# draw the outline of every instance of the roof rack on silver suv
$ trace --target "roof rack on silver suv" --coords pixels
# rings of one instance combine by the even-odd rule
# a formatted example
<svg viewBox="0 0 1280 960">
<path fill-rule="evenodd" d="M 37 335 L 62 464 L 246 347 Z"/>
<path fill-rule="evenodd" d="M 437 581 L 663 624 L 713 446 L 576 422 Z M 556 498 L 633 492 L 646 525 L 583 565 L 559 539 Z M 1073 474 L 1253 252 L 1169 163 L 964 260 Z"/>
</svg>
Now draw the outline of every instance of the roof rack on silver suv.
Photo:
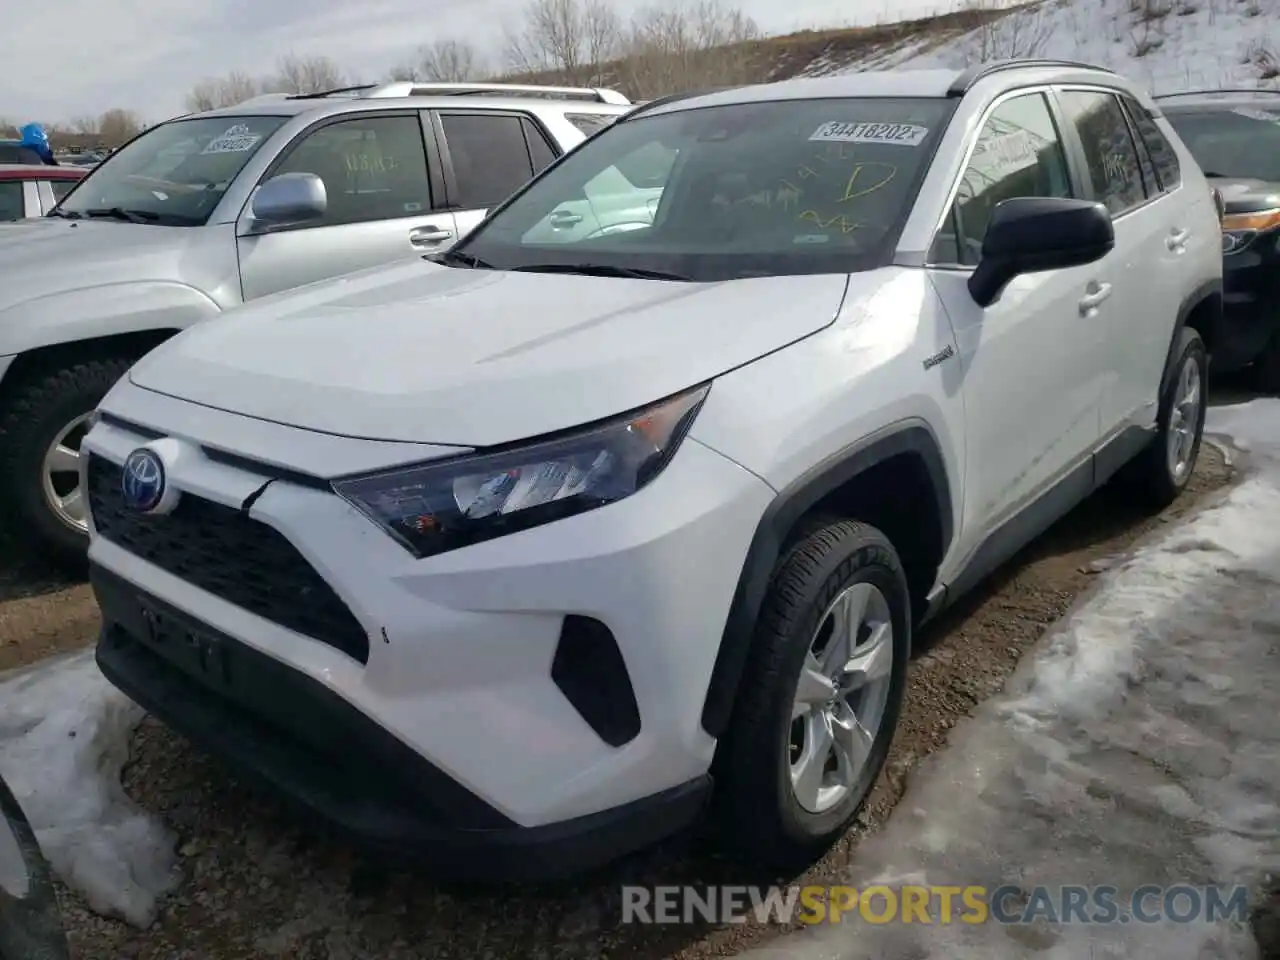
<svg viewBox="0 0 1280 960">
<path fill-rule="evenodd" d="M 1057 67 L 1076 68 L 1097 71 L 1110 74 L 1115 72 L 1098 64 L 1062 59 L 1028 58 L 1003 60 L 977 64 L 960 73 L 947 91 L 947 97 L 963 97 L 977 82 L 994 73 L 1013 69 L 1045 67 Z"/>
<path fill-rule="evenodd" d="M 632 102 L 620 92 L 604 88 L 572 87 L 499 83 L 456 83 L 401 81 L 378 86 L 363 93 L 361 97 L 373 99 L 419 96 L 450 96 L 473 95 L 508 96 L 529 96 L 556 99 L 583 100 L 612 105 L 628 105 Z"/>
<path fill-rule="evenodd" d="M 1220 88 L 1216 89 L 1177 91 L 1178 92 L 1155 95 L 1151 99 L 1158 100 L 1180 97 L 1191 97 L 1225 95 L 1242 95 L 1267 94 L 1280 96 L 1280 89 L 1274 88 Z"/>
</svg>

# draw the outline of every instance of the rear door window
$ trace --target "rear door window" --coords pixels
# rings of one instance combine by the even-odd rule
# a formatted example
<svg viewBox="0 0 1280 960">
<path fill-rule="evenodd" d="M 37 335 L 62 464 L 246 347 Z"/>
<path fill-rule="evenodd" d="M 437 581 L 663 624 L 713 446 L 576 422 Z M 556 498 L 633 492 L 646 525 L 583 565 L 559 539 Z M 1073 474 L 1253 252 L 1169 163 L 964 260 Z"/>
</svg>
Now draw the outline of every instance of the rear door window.
<svg viewBox="0 0 1280 960">
<path fill-rule="evenodd" d="M 497 205 L 526 183 L 535 172 L 526 141 L 522 118 L 516 115 L 443 113 L 440 118 L 459 196 L 451 198 L 455 206 L 462 209 L 479 209 Z"/>
<path fill-rule="evenodd" d="M 1115 95 L 1100 91 L 1068 89 L 1060 92 L 1059 97 L 1069 121 L 1075 126 L 1082 142 L 1095 197 L 1114 216 L 1118 216 L 1144 203 L 1148 195 L 1138 151 L 1119 101 Z M 1153 183 L 1150 190 L 1153 195 L 1158 191 Z"/>
</svg>

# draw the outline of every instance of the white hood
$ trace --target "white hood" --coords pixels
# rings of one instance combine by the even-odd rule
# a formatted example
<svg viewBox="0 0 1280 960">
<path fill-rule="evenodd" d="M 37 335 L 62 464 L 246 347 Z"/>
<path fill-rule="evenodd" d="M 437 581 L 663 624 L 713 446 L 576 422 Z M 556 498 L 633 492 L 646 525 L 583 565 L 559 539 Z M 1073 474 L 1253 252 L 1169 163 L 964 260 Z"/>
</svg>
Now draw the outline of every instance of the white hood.
<svg viewBox="0 0 1280 960">
<path fill-rule="evenodd" d="M 413 261 L 325 281 L 252 303 L 175 337 L 136 365 L 129 376 L 137 386 L 215 408 L 302 428 L 352 437 L 466 446 L 489 446 L 545 434 L 625 412 L 717 376 L 831 324 L 841 304 L 847 281 L 844 275 L 763 278 L 709 284 L 459 269 Z"/>
</svg>

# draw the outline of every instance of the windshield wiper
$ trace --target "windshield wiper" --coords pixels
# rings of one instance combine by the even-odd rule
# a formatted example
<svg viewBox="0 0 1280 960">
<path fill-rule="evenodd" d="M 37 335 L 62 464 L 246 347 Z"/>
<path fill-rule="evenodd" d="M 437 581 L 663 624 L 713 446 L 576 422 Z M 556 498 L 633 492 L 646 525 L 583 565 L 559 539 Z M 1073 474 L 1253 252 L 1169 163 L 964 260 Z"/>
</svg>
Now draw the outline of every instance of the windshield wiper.
<svg viewBox="0 0 1280 960">
<path fill-rule="evenodd" d="M 596 276 L 686 282 L 693 282 L 691 277 L 672 272 L 601 264 L 584 263 L 580 264 L 537 264 L 510 268 L 514 272 L 530 272 L 563 273 Z"/>
<path fill-rule="evenodd" d="M 154 223 L 160 219 L 160 215 L 151 211 L 133 210 L 117 207 L 110 208 L 98 208 L 86 210 L 87 215 L 92 218 L 107 218 L 116 219 L 132 223 Z"/>
<path fill-rule="evenodd" d="M 424 259 L 446 265 L 453 264 L 459 264 L 476 269 L 494 269 L 493 265 L 479 258 L 469 254 L 449 250 L 439 255 L 426 255 Z"/>
<path fill-rule="evenodd" d="M 52 217 L 56 217 L 74 220 L 82 219 L 82 215 L 76 212 L 72 212 L 60 209 L 53 209 L 46 215 Z"/>
</svg>

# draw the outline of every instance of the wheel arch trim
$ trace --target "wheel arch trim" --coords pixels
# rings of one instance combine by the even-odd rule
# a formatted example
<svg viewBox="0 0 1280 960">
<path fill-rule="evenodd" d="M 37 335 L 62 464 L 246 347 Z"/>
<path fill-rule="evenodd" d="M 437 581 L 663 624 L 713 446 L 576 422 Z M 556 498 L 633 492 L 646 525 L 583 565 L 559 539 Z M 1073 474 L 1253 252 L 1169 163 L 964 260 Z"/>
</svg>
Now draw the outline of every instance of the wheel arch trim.
<svg viewBox="0 0 1280 960">
<path fill-rule="evenodd" d="M 1207 301 L 1216 301 L 1217 307 L 1215 314 L 1210 323 L 1212 327 L 1217 327 L 1222 323 L 1223 295 L 1223 281 L 1218 278 L 1200 284 L 1186 296 L 1179 306 L 1177 317 L 1170 338 L 1167 355 L 1162 374 L 1157 401 L 1165 395 L 1178 358 L 1174 355 L 1180 335 L 1192 313 Z M 1207 334 L 1205 337 L 1207 350 L 1213 334 Z"/>
<path fill-rule="evenodd" d="M 954 535 L 954 521 L 949 482 L 941 447 L 931 426 L 924 420 L 911 417 L 875 433 L 808 470 L 776 495 L 758 522 L 739 577 L 711 675 L 701 715 L 701 726 L 709 735 L 719 738 L 727 728 L 746 661 L 755 625 L 773 573 L 787 539 L 797 522 L 820 501 L 864 472 L 903 453 L 920 457 L 931 480 L 942 531 L 943 554 L 947 553 Z"/>
</svg>

